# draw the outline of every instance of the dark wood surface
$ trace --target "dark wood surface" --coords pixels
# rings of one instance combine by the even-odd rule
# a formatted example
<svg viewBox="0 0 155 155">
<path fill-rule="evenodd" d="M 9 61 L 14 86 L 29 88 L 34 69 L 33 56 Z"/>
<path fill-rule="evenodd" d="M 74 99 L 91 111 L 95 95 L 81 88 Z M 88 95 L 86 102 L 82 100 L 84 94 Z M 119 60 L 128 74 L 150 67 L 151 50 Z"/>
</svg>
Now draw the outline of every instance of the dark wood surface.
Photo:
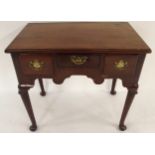
<svg viewBox="0 0 155 155">
<path fill-rule="evenodd" d="M 127 53 L 125 52 L 134 53 L 146 53 L 150 52 L 150 49 L 129 24 L 125 22 L 105 22 L 91 23 L 86 23 L 31 23 L 27 25 L 24 29 L 10 45 L 6 50 L 6 52 L 21 52 L 25 51 L 36 52 L 63 52 L 83 52 L 83 50 L 90 53 L 94 51 L 103 52 L 116 52 Z"/>
<path fill-rule="evenodd" d="M 116 94 L 115 85 L 118 78 L 122 80 L 123 86 L 127 88 L 128 91 L 124 107 L 122 113 L 119 125 L 119 130 L 125 130 L 126 128 L 124 122 L 138 88 L 138 82 L 142 68 L 145 59 L 146 53 L 151 52 L 150 48 L 145 43 L 128 23 L 106 23 L 101 22 L 97 23 L 46 23 L 28 24 L 24 29 L 9 46 L 5 51 L 11 53 L 12 58 L 16 71 L 19 84 L 19 92 L 26 108 L 32 124 L 29 129 L 34 132 L 37 128 L 37 126 L 32 107 L 28 92 L 29 89 L 33 87 L 36 79 L 39 79 L 42 97 L 46 95 L 42 79 L 45 78 L 51 78 L 55 83 L 60 84 L 67 78 L 72 75 L 85 75 L 93 80 L 97 84 L 102 84 L 105 79 L 113 79 L 112 87 L 110 92 L 112 95 Z"/>
</svg>

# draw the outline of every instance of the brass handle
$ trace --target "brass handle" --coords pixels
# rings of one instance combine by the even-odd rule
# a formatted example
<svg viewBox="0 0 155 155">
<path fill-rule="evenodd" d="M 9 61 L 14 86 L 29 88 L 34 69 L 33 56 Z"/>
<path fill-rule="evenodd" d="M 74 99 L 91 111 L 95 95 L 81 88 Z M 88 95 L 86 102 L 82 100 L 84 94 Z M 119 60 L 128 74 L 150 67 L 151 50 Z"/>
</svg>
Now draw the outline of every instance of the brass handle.
<svg viewBox="0 0 155 155">
<path fill-rule="evenodd" d="M 115 62 L 115 67 L 120 70 L 124 69 L 128 64 L 128 62 L 123 60 L 119 60 L 118 62 Z"/>
<path fill-rule="evenodd" d="M 33 60 L 29 62 L 29 66 L 36 71 L 38 71 L 42 69 L 44 64 L 44 62 L 42 61 L 40 61 L 36 59 L 37 60 Z"/>
<path fill-rule="evenodd" d="M 74 56 L 76 55 L 70 57 L 71 62 L 75 64 L 76 65 L 81 65 L 85 63 L 87 61 L 88 57 L 86 56 Z"/>
</svg>

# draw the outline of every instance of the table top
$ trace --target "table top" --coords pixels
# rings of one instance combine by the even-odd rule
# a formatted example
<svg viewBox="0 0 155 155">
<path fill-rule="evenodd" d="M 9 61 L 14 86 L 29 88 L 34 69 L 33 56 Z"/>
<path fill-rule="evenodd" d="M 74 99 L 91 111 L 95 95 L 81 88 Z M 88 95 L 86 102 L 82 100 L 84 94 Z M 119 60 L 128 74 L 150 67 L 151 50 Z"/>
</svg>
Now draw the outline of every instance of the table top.
<svg viewBox="0 0 155 155">
<path fill-rule="evenodd" d="M 57 23 L 30 23 L 26 25 L 26 26 L 13 41 L 8 47 L 5 52 L 9 53 L 20 52 L 61 52 L 65 52 L 67 51 L 72 52 L 76 51 L 77 52 L 86 51 L 93 52 L 113 52 L 113 53 L 117 52 L 122 53 L 126 52 L 131 53 L 147 53 L 151 52 L 150 48 L 146 44 L 136 32 L 130 25 L 129 23 L 125 22 L 59 22 Z"/>
</svg>

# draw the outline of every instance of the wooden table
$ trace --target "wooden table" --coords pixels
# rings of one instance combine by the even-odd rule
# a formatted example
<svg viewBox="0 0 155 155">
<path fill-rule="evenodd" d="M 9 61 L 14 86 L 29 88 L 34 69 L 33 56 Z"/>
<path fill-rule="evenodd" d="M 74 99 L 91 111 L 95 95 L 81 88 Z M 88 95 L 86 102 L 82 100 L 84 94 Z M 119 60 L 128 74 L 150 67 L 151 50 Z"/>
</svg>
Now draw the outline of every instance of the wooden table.
<svg viewBox="0 0 155 155">
<path fill-rule="evenodd" d="M 111 94 L 115 94 L 115 86 L 117 78 L 121 79 L 123 86 L 127 88 L 128 92 L 119 125 L 119 130 L 125 130 L 126 128 L 124 122 L 134 97 L 137 92 L 139 78 L 146 54 L 151 52 L 150 48 L 143 41 L 129 24 L 125 22 L 77 22 L 71 23 L 29 23 L 23 30 L 13 41 L 8 47 L 5 52 L 11 54 L 19 83 L 18 88 L 22 99 L 30 118 L 32 124 L 30 127 L 30 131 L 36 131 L 37 126 L 32 107 L 28 92 L 28 90 L 34 86 L 35 79 L 38 79 L 41 87 L 41 94 L 42 96 L 46 95 L 43 84 L 42 78 L 52 78 L 55 83 L 60 84 L 64 81 L 64 79 L 72 75 L 85 75 L 93 80 L 97 84 L 103 83 L 104 79 L 109 78 L 113 79 Z"/>
</svg>

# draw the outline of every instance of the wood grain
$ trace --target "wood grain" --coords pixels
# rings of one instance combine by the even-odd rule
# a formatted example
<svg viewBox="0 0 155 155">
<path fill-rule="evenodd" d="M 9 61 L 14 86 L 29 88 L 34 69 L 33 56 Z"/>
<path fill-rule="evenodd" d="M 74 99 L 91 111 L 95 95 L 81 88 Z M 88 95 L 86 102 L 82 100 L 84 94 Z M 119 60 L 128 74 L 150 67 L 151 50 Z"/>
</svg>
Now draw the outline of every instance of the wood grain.
<svg viewBox="0 0 155 155">
<path fill-rule="evenodd" d="M 73 23 L 32 23 L 28 24 L 9 46 L 5 51 L 10 53 L 15 52 L 54 52 L 76 52 L 76 53 L 85 51 L 90 53 L 94 51 L 103 52 L 115 52 L 115 53 L 119 52 L 124 53 L 124 52 L 133 53 L 146 53 L 150 52 L 150 49 L 135 31 L 128 23 L 124 22 L 94 22 L 90 23 L 84 22 L 79 23 L 79 22 Z"/>
</svg>

